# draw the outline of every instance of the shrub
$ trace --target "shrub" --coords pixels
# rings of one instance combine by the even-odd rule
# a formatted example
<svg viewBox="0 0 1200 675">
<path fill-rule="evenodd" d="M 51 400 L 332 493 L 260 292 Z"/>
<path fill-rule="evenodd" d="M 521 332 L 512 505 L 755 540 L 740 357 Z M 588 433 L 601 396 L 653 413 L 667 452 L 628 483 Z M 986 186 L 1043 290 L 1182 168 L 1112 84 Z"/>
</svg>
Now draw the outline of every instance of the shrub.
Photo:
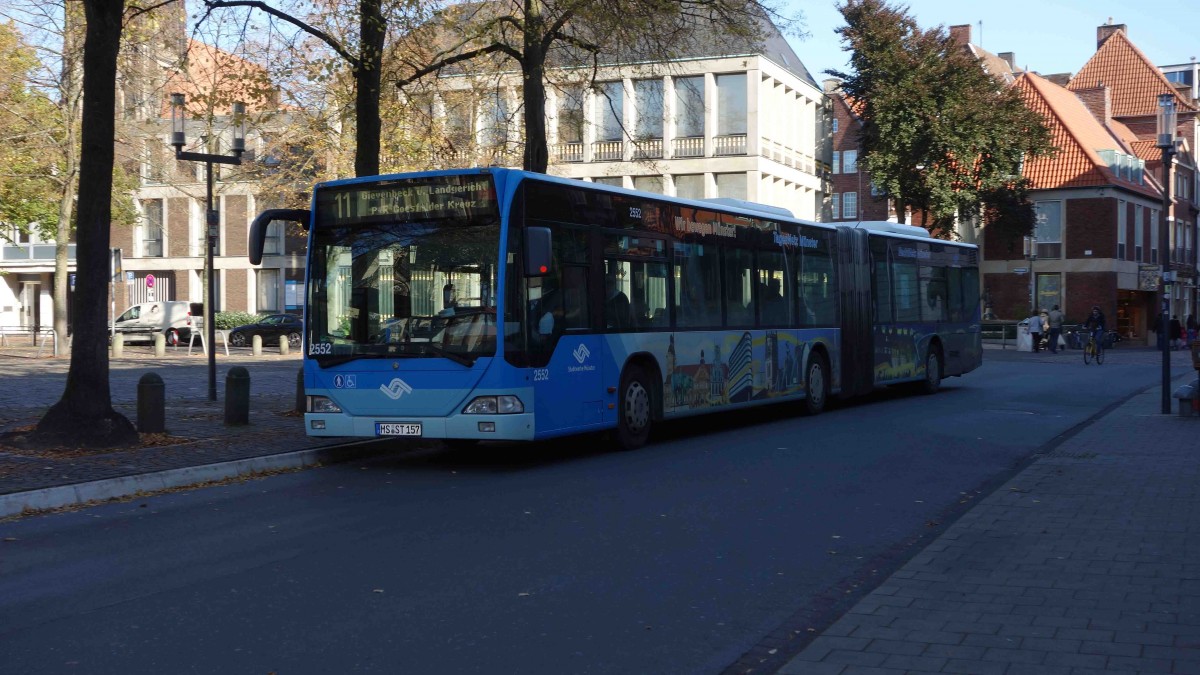
<svg viewBox="0 0 1200 675">
<path fill-rule="evenodd" d="M 244 312 L 217 312 L 214 318 L 214 322 L 216 330 L 228 330 L 243 325 L 255 323 L 259 318 L 257 315 Z"/>
</svg>

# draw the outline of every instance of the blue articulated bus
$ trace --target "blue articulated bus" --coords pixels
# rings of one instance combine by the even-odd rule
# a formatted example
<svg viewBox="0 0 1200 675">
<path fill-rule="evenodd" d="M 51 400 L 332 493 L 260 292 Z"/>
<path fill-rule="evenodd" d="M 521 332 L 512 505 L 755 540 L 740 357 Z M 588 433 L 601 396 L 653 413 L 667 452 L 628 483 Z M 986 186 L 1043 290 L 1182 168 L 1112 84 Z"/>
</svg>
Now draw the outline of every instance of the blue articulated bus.
<svg viewBox="0 0 1200 675">
<path fill-rule="evenodd" d="M 790 400 L 806 414 L 820 413 L 831 396 L 846 397 L 905 382 L 932 394 L 944 378 L 968 373 L 982 363 L 977 247 L 931 238 L 920 228 L 884 222 L 834 226 L 800 220 L 781 209 L 730 200 L 688 200 L 508 169 L 443 170 L 319 183 L 308 210 L 270 210 L 259 215 L 251 227 L 251 260 L 259 264 L 267 225 L 274 220 L 298 221 L 309 233 L 305 296 L 304 377 L 307 433 L 314 436 L 415 437 L 458 441 L 538 439 L 612 429 L 621 448 L 638 448 L 661 420 Z"/>
</svg>

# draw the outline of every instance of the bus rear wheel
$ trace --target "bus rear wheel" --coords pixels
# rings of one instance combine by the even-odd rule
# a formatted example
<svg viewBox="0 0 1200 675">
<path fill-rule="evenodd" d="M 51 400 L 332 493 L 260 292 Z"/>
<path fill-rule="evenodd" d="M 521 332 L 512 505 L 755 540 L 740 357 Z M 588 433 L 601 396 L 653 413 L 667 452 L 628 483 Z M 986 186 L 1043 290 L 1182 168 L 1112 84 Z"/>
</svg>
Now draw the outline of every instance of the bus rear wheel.
<svg viewBox="0 0 1200 675">
<path fill-rule="evenodd" d="M 651 425 L 652 398 L 649 382 L 642 369 L 637 366 L 629 366 L 622 375 L 618 395 L 618 414 L 616 434 L 617 443 L 623 450 L 632 450 L 642 447 L 648 439 Z"/>
<path fill-rule="evenodd" d="M 926 362 L 925 377 L 920 386 L 921 392 L 925 394 L 933 394 L 939 391 L 942 379 L 941 358 L 940 348 L 933 346 L 928 351 L 925 361 Z"/>
<path fill-rule="evenodd" d="M 818 354 L 810 358 L 806 371 L 805 386 L 804 413 L 811 416 L 819 414 L 824 410 L 827 401 L 828 387 L 827 367 L 823 358 Z"/>
</svg>

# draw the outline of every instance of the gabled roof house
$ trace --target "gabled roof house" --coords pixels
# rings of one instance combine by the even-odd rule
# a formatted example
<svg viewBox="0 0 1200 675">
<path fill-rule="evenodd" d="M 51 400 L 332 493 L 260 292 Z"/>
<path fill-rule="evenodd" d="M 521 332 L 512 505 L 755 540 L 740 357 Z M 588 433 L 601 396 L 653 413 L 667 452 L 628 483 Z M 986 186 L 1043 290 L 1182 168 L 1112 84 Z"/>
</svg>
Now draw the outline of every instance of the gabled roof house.
<svg viewBox="0 0 1200 675">
<path fill-rule="evenodd" d="M 1035 73 L 1021 74 L 1016 82 L 1028 105 L 1042 115 L 1052 132 L 1055 155 L 1027 160 L 1022 174 L 1030 180 L 1036 216 L 1033 248 L 984 231 L 984 296 L 992 312 L 1002 318 L 1024 318 L 1030 311 L 1059 305 L 1070 321 L 1080 321 L 1095 304 L 1109 317 L 1109 324 L 1131 341 L 1152 341 L 1163 256 L 1187 282 L 1175 285 L 1171 311 L 1182 319 L 1195 311 L 1195 213 L 1191 187 L 1185 186 L 1174 202 L 1170 241 L 1160 242 L 1158 233 L 1163 201 L 1161 151 L 1155 146 L 1157 97 L 1161 93 L 1176 93 L 1182 128 L 1195 116 L 1196 107 L 1190 97 L 1179 92 L 1128 39 L 1123 26 L 1103 25 L 1098 30 L 1098 51 L 1065 87 Z M 1189 140 L 1183 138 L 1172 175 L 1173 187 L 1196 180 Z"/>
</svg>

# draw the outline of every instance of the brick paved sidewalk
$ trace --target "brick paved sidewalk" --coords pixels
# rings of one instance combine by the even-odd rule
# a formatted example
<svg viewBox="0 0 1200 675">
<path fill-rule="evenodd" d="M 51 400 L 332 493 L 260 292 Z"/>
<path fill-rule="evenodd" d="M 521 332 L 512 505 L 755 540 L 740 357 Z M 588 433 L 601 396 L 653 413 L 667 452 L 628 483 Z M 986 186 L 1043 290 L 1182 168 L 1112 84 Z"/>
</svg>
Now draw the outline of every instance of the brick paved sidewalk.
<svg viewBox="0 0 1200 675">
<path fill-rule="evenodd" d="M 828 629 L 779 672 L 788 674 L 837 675 L 920 673 L 1023 674 L 1146 673 L 1200 674 L 1200 419 L 1160 415 L 1160 389 L 1152 386 L 1060 444 L 961 517 L 954 525 Z"/>
<path fill-rule="evenodd" d="M 166 438 L 161 445 L 122 450 L 57 453 L 29 451 L 0 446 L 0 495 L 173 469 L 192 467 L 338 444 L 346 439 L 308 438 L 304 432 L 302 416 L 295 413 L 295 384 L 300 358 L 275 355 L 252 357 L 248 351 L 228 357 L 218 356 L 217 401 L 207 400 L 207 363 L 204 355 L 168 350 L 167 358 L 155 359 L 150 350 L 132 351 L 127 348 L 126 357 L 110 362 L 111 393 L 115 409 L 136 424 L 136 383 L 143 373 L 156 372 L 166 382 Z M 4 373 L 0 391 L 0 434 L 35 425 L 47 408 L 61 397 L 69 364 L 67 359 L 36 359 L 21 350 L 5 349 L 0 350 L 0 373 Z M 224 377 L 230 367 L 245 366 L 251 374 L 250 424 L 246 426 L 224 426 Z"/>
</svg>

